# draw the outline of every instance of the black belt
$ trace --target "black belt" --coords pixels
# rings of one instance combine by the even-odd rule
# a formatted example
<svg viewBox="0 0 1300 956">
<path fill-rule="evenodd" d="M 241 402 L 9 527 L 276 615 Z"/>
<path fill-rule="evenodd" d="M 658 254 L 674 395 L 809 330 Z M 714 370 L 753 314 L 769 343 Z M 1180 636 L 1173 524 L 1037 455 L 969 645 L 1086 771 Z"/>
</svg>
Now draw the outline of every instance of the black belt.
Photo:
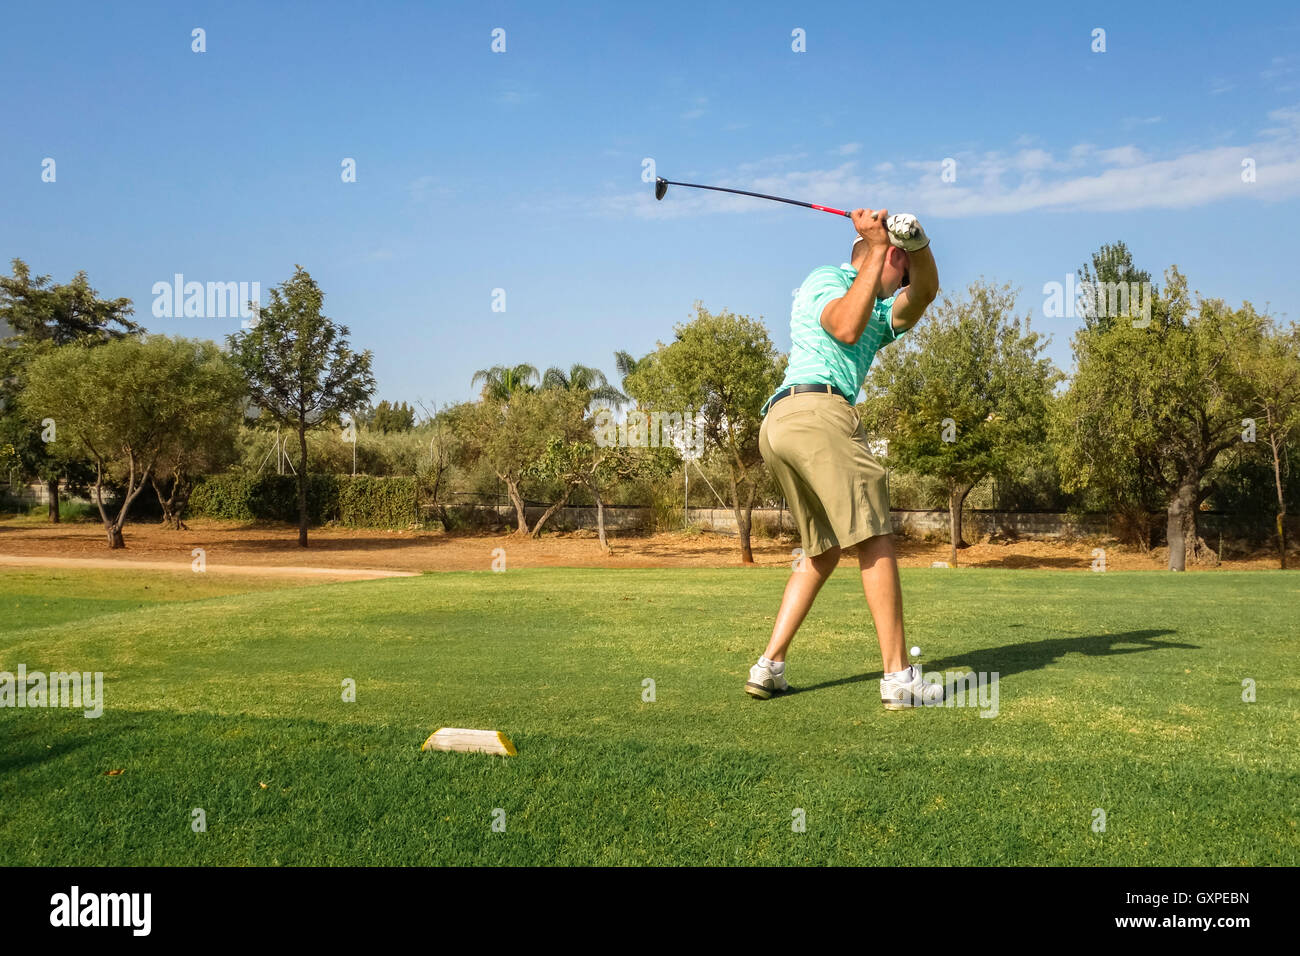
<svg viewBox="0 0 1300 956">
<path fill-rule="evenodd" d="M 768 400 L 761 414 L 765 415 L 770 408 L 779 401 L 792 395 L 807 392 L 815 392 L 835 394 L 851 404 L 852 403 L 844 393 L 834 386 L 827 384 L 799 384 L 785 387 Z"/>
</svg>

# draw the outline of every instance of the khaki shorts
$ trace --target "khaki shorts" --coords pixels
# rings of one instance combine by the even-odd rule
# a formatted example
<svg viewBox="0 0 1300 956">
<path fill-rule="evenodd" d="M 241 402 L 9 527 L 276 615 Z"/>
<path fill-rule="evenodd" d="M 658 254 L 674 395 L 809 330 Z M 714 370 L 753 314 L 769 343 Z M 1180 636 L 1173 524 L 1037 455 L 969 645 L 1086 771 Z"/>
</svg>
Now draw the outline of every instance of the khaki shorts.
<svg viewBox="0 0 1300 956">
<path fill-rule="evenodd" d="M 763 459 L 776 476 L 801 535 L 804 555 L 813 557 L 833 547 L 848 547 L 870 537 L 892 533 L 885 469 L 870 452 L 860 418 L 854 408 L 836 394 L 805 391 L 773 403 L 761 426 L 758 445 Z"/>
</svg>

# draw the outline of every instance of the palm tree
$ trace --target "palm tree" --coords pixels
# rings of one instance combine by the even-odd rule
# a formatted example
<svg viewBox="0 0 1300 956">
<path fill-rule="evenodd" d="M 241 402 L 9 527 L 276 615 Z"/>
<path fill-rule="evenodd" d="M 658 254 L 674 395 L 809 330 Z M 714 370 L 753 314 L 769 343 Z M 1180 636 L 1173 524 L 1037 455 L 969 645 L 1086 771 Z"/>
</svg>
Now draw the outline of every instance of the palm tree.
<svg viewBox="0 0 1300 956">
<path fill-rule="evenodd" d="M 638 367 L 639 361 L 629 353 L 625 351 L 616 351 L 614 354 L 616 362 L 616 367 L 619 373 L 622 385 L 626 386 L 626 380 Z"/>
<path fill-rule="evenodd" d="M 548 368 L 542 382 L 542 389 L 558 389 L 585 396 L 586 400 L 584 404 L 588 406 L 597 401 L 617 404 L 628 401 L 627 396 L 609 384 L 606 375 L 597 369 L 574 363 L 567 374 L 561 368 L 555 367 Z"/>
<path fill-rule="evenodd" d="M 494 366 L 489 369 L 475 371 L 472 381 L 472 386 L 484 382 L 481 397 L 487 400 L 508 402 L 512 395 L 519 392 L 531 392 L 536 389 L 532 382 L 538 378 L 537 368 L 527 364 L 519 364 L 514 366 Z"/>
</svg>

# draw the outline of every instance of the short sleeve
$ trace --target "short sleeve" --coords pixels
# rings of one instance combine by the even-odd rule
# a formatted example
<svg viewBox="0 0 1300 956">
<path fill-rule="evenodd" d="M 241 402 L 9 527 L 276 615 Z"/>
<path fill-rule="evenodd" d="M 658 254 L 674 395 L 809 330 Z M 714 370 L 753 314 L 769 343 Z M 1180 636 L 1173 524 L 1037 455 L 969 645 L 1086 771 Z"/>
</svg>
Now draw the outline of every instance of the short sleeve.
<svg viewBox="0 0 1300 956">
<path fill-rule="evenodd" d="M 879 324 L 882 330 L 879 341 L 882 348 L 904 335 L 907 330 L 895 331 L 892 322 L 892 309 L 898 293 L 894 295 L 886 300 L 878 300 L 873 309 L 873 316 L 872 321 Z"/>
<path fill-rule="evenodd" d="M 800 287 L 799 294 L 807 314 L 816 322 L 820 322 L 822 311 L 828 303 L 845 295 L 850 287 L 852 280 L 841 270 L 826 266 L 813 270 Z"/>
</svg>

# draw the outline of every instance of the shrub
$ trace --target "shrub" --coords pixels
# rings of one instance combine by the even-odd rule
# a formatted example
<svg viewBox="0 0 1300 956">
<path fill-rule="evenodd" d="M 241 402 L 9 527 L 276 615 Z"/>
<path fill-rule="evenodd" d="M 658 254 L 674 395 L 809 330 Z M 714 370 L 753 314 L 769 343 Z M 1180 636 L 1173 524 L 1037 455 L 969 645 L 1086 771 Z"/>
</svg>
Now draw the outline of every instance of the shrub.
<svg viewBox="0 0 1300 956">
<path fill-rule="evenodd" d="M 416 479 L 412 477 L 387 477 L 309 474 L 307 500 L 309 520 L 313 525 L 331 521 L 354 527 L 404 528 L 420 520 L 416 496 Z M 198 478 L 190 500 L 189 513 L 196 516 L 242 521 L 262 520 L 292 522 L 297 520 L 297 478 L 292 475 L 249 475 L 238 472 Z"/>
</svg>

